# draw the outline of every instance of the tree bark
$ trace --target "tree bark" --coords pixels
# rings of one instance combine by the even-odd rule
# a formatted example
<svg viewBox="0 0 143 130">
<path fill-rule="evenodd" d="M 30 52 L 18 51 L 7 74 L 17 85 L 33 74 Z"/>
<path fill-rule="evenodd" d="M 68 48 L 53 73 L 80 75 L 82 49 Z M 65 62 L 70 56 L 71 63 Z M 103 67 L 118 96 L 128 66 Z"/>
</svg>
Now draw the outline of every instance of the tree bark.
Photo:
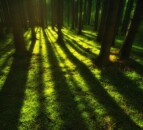
<svg viewBox="0 0 143 130">
<path fill-rule="evenodd" d="M 105 28 L 106 21 L 108 9 L 108 5 L 107 7 L 108 3 L 108 2 L 109 1 L 105 0 L 102 2 L 102 8 L 101 21 L 99 26 L 98 33 L 96 40 L 99 42 L 101 42 L 102 41 Z"/>
<path fill-rule="evenodd" d="M 118 15 L 117 17 L 117 15 L 120 10 L 119 11 L 119 7 L 121 0 L 106 0 L 107 4 L 106 3 L 107 8 L 107 12 L 106 13 L 107 17 L 106 18 L 105 29 L 102 42 L 100 53 L 98 57 L 98 61 L 100 65 L 103 65 L 108 63 L 109 62 L 109 58 L 111 45 L 113 38 L 114 33 L 115 31 L 115 27 Z"/>
<path fill-rule="evenodd" d="M 123 13 L 124 8 L 125 4 L 125 0 L 121 0 L 119 7 L 120 12 L 119 10 L 118 13 L 116 22 L 115 27 L 115 28 L 114 32 L 115 30 L 112 41 L 112 46 L 115 46 L 115 42 L 118 31 L 120 24 Z"/>
<path fill-rule="evenodd" d="M 143 13 L 142 14 L 143 10 L 143 0 L 137 0 L 137 3 L 134 15 L 132 20 L 130 26 L 129 30 L 125 38 L 125 41 L 120 51 L 120 59 L 127 60 L 129 59 L 132 46 L 134 40 L 138 29 L 142 19 Z"/>
<path fill-rule="evenodd" d="M 75 2 L 76 1 L 72 0 L 72 10 L 71 13 L 72 19 L 71 23 L 72 21 L 71 25 L 71 29 L 74 29 L 75 27 Z"/>
<path fill-rule="evenodd" d="M 96 0 L 96 5 L 95 18 L 94 31 L 97 31 L 98 30 L 99 18 L 100 8 L 100 4 L 101 0 Z"/>
<path fill-rule="evenodd" d="M 122 34 L 126 34 L 128 27 L 129 23 L 131 19 L 130 20 L 132 10 L 133 8 L 134 0 L 128 0 L 128 1 L 125 13 L 122 26 L 121 31 Z"/>
<path fill-rule="evenodd" d="M 30 24 L 31 30 L 31 38 L 32 40 L 36 40 L 36 36 L 35 27 L 36 23 L 35 14 L 33 8 L 34 8 L 34 4 L 32 0 L 28 1 L 30 0 L 27 0 L 27 4 L 28 14 Z"/>
<path fill-rule="evenodd" d="M 83 24 L 86 25 L 87 23 L 87 0 L 84 0 L 84 9 L 83 20 Z"/>
<path fill-rule="evenodd" d="M 13 17 L 13 31 L 14 39 L 15 51 L 15 55 L 21 56 L 25 56 L 27 53 L 27 52 L 24 40 L 23 33 L 22 23 L 20 14 L 17 12 L 20 12 L 21 7 L 19 1 L 15 1 L 10 3 L 12 11 L 11 13 Z"/>
<path fill-rule="evenodd" d="M 57 5 L 57 21 L 58 33 L 58 37 L 57 42 L 59 43 L 63 43 L 63 38 L 62 29 L 61 31 L 63 24 L 63 0 L 58 0 L 56 1 Z"/>
<path fill-rule="evenodd" d="M 78 27 L 78 34 L 82 34 L 82 12 L 83 0 L 80 0 L 79 3 L 79 14 Z"/>
<path fill-rule="evenodd" d="M 92 0 L 88 0 L 88 4 L 87 13 L 87 24 L 90 25 L 91 16 L 92 4 Z"/>
</svg>

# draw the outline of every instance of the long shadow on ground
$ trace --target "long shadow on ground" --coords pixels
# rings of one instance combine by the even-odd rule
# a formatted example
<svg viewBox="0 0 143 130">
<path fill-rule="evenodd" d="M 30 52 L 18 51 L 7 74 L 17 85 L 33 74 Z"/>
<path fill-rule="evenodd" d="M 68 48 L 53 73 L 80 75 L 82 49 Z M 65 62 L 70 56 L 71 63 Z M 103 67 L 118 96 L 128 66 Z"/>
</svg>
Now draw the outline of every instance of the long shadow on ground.
<svg viewBox="0 0 143 130">
<path fill-rule="evenodd" d="M 110 84 L 114 85 L 114 88 L 126 99 L 128 104 L 129 104 L 139 112 L 142 113 L 143 105 L 143 92 L 138 86 L 137 82 L 136 82 L 133 80 L 132 80 L 125 76 L 125 74 L 120 70 L 116 68 L 110 67 L 112 68 L 107 68 L 106 70 L 102 71 L 102 76 L 103 80 L 107 80 L 111 83 Z M 138 70 L 142 68 L 140 68 L 137 70 L 135 71 L 140 71 Z M 140 67 L 139 64 L 138 67 Z M 137 66 L 137 63 L 136 64 Z"/>
<path fill-rule="evenodd" d="M 46 106 L 44 106 L 49 104 L 45 104 L 46 102 L 45 98 L 46 100 L 46 98 L 44 94 L 45 84 L 44 86 L 43 75 L 44 71 L 43 64 L 42 46 L 42 30 L 40 27 L 40 30 L 38 30 L 40 34 L 39 41 L 39 50 L 38 65 L 38 75 L 36 76 L 37 78 L 37 88 L 36 88 L 38 96 L 39 109 L 37 113 L 36 122 L 36 129 L 41 130 L 47 130 L 48 124 L 51 120 L 47 117 L 46 110 Z"/>
<path fill-rule="evenodd" d="M 60 111 L 59 109 L 60 115 L 60 116 L 64 124 L 61 127 L 61 129 L 74 129 L 76 125 L 77 127 L 75 128 L 85 130 L 87 129 L 87 126 L 85 124 L 83 118 L 82 120 L 81 112 L 78 110 L 77 105 L 77 104 L 74 99 L 74 95 L 73 94 L 69 88 L 69 86 L 66 80 L 66 77 L 64 76 L 64 72 L 62 71 L 60 65 L 59 67 L 59 62 L 57 58 L 53 49 L 54 49 L 52 45 L 50 44 L 57 44 L 55 43 L 50 43 L 51 40 L 47 38 L 51 38 L 50 37 L 48 34 L 48 32 L 44 32 L 43 31 L 46 42 L 48 55 L 47 56 L 49 57 L 47 57 L 51 66 L 52 73 L 51 75 L 53 78 L 54 84 L 54 88 L 56 92 L 57 98 L 57 102 L 59 103 Z"/>
<path fill-rule="evenodd" d="M 115 129 L 119 129 L 132 130 L 140 130 L 141 128 L 133 122 L 130 118 L 118 105 L 106 91 L 102 86 L 100 83 L 91 72 L 85 64 L 84 64 L 77 58 L 72 54 L 65 44 L 61 44 L 61 47 L 63 51 L 64 51 L 67 56 L 67 57 L 72 63 L 76 65 L 79 73 L 83 78 L 84 80 L 89 86 L 90 91 L 94 94 L 95 99 L 101 104 L 103 105 L 109 115 L 115 120 L 116 124 Z"/>
<path fill-rule="evenodd" d="M 3 130 L 16 130 L 18 129 L 18 125 L 20 116 L 20 112 L 23 105 L 23 101 L 24 99 L 26 86 L 27 76 L 29 68 L 31 56 L 25 58 L 19 59 L 21 58 L 14 58 L 10 68 L 10 70 L 6 80 L 3 86 L 2 85 L 2 89 L 0 92 L 0 129 Z M 31 51 L 33 50 L 32 48 Z M 33 47 L 34 49 L 34 46 Z"/>
</svg>

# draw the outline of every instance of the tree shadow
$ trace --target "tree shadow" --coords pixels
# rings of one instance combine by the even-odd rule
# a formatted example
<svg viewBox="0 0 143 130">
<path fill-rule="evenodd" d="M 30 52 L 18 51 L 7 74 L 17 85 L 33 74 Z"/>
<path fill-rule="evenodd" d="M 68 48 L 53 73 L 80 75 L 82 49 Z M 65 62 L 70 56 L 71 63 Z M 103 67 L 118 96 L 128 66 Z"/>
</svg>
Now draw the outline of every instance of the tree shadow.
<svg viewBox="0 0 143 130">
<path fill-rule="evenodd" d="M 27 59 L 24 61 L 14 58 L 13 62 L 11 66 L 10 71 L 0 93 L 0 112 L 1 110 L 0 119 L 0 125 L 1 129 L 13 129 L 17 130 L 19 120 L 20 116 L 20 111 L 22 107 L 25 93 L 24 95 L 24 93 L 26 88 L 25 84 L 26 85 L 27 76 L 29 63 L 29 59 Z"/>
<path fill-rule="evenodd" d="M 75 40 L 71 39 L 65 35 L 63 36 L 65 36 L 64 39 L 68 42 L 66 43 L 71 43 L 69 45 L 73 47 L 75 50 L 79 52 L 85 56 L 94 57 L 97 55 L 91 51 L 91 48 L 88 48 L 84 47 L 77 42 Z"/>
<path fill-rule="evenodd" d="M 38 69 L 37 84 L 37 90 L 36 88 L 38 96 L 39 108 L 38 113 L 37 111 L 36 124 L 37 124 L 36 129 L 43 130 L 47 130 L 48 123 L 51 121 L 47 116 L 46 112 L 45 101 L 46 98 L 44 94 L 45 84 L 44 86 L 43 75 L 44 71 L 43 64 L 42 47 L 42 28 L 40 28 L 39 33 L 40 33 L 39 42 L 39 50 L 38 65 Z"/>
<path fill-rule="evenodd" d="M 84 34 L 94 37 L 96 37 L 96 33 L 95 35 L 90 33 L 90 32 L 85 31 L 87 32 L 83 31 Z"/>
<path fill-rule="evenodd" d="M 2 43 L 5 45 L 0 46 L 0 58 L 4 57 L 2 56 L 4 55 L 11 51 L 13 50 L 11 49 L 14 49 L 13 41 L 9 43 L 4 43 L 6 42 Z"/>
<path fill-rule="evenodd" d="M 64 36 L 68 36 L 67 37 L 75 42 L 78 42 L 76 40 L 75 40 L 77 36 L 75 37 L 74 35 L 70 35 L 70 34 L 64 32 Z M 87 39 L 83 38 L 86 39 L 84 40 L 82 39 L 78 40 L 83 43 L 81 44 L 83 45 L 87 45 L 91 47 L 96 47 L 88 43 L 88 41 L 85 41 Z M 77 44 L 83 48 L 85 47 L 82 46 L 78 43 Z M 80 37 L 80 36 L 79 35 L 79 37 Z M 72 37 L 72 38 L 71 39 L 71 37 Z"/>
<path fill-rule="evenodd" d="M 143 76 L 143 65 L 142 65 L 136 61 L 135 60 L 131 60 L 130 68 L 132 69 L 140 75 Z"/>
<path fill-rule="evenodd" d="M 69 85 L 66 80 L 66 78 L 63 71 L 62 72 L 60 65 L 59 67 L 59 62 L 55 54 L 54 48 L 53 47 L 50 42 L 50 37 L 46 31 L 43 31 L 46 42 L 48 55 L 47 56 L 48 59 L 51 66 L 52 73 L 51 75 L 53 79 L 54 83 L 54 88 L 56 92 L 57 98 L 57 100 L 59 104 L 59 108 L 60 116 L 64 124 L 61 127 L 61 129 L 74 129 L 76 125 L 77 127 L 75 128 L 79 129 L 86 130 L 87 128 L 81 115 L 81 112 L 78 110 L 77 105 L 79 105 L 75 102 L 74 98 L 74 94 L 71 91 L 69 87 Z M 57 43 L 52 43 L 55 44 Z"/>
<path fill-rule="evenodd" d="M 7 55 L 7 56 L 2 64 L 1 66 L 0 64 L 0 76 L 3 75 L 3 70 L 7 65 L 8 67 L 8 64 L 11 57 L 12 59 L 12 54 L 11 54 Z"/>
<path fill-rule="evenodd" d="M 83 32 L 82 33 L 81 37 L 82 35 L 82 37 L 87 39 L 90 40 L 96 40 L 96 36 L 94 35 Z"/>
<path fill-rule="evenodd" d="M 70 76 L 69 75 L 68 79 L 72 85 L 73 88 L 74 86 L 74 92 L 73 92 L 75 96 L 79 95 L 77 96 L 80 97 L 80 103 L 84 105 L 85 109 L 84 107 L 84 110 L 79 110 L 82 112 L 86 111 L 87 112 L 89 116 L 88 119 L 89 121 L 93 121 L 94 119 L 94 126 L 91 127 L 98 129 L 99 130 L 100 130 L 102 125 L 101 124 L 96 117 L 95 112 L 94 114 L 95 108 L 92 107 L 88 100 L 84 98 L 89 95 L 88 94 L 88 92 L 87 94 L 84 90 L 83 92 L 82 89 L 80 85 L 76 82 L 74 77 L 72 73 L 73 73 L 73 70 L 70 69 L 68 65 L 65 64 L 64 62 L 65 62 L 63 58 L 62 57 L 62 56 L 59 52 L 55 46 L 54 49 L 55 47 L 55 51 L 58 55 L 61 63 L 64 63 L 64 65 L 65 73 L 69 74 Z"/>
<path fill-rule="evenodd" d="M 138 51 L 133 49 L 132 51 L 132 55 L 134 55 L 138 57 L 142 57 L 141 58 L 143 57 L 143 52 L 142 51 Z"/>
<path fill-rule="evenodd" d="M 82 55 L 88 57 L 88 58 L 92 58 L 96 56 L 96 54 L 93 54 L 90 50 L 90 48 L 84 48 L 84 51 L 83 48 L 79 48 L 79 46 L 75 45 L 77 44 L 72 41 L 72 40 L 65 37 L 64 40 L 69 43 L 70 46 Z"/>
<path fill-rule="evenodd" d="M 114 88 L 117 89 L 117 93 L 118 92 L 126 99 L 126 103 L 129 105 L 130 105 L 140 113 L 142 113 L 143 111 L 143 100 L 142 102 L 143 97 L 143 93 L 142 89 L 140 89 L 137 83 L 133 80 L 132 80 L 125 76 L 125 74 L 120 70 L 118 68 L 110 67 L 111 68 L 106 68 L 106 70 L 103 70 L 101 76 L 102 74 L 102 79 L 105 80 L 109 81 L 110 83 L 110 84 L 114 85 Z"/>
<path fill-rule="evenodd" d="M 23 105 L 25 94 L 27 77 L 29 69 L 30 62 L 31 56 L 27 56 L 22 59 L 14 57 L 13 61 L 10 67 L 10 70 L 7 77 L 5 82 L 0 92 L 0 113 L 1 111 L 0 118 L 0 129 L 5 130 L 11 129 L 16 130 L 18 130 L 18 126 L 20 122 L 19 121 L 21 109 Z"/>
<path fill-rule="evenodd" d="M 91 72 L 85 64 L 84 64 L 70 52 L 65 43 L 61 47 L 64 52 L 67 56 L 68 59 L 74 64 L 75 64 L 79 73 L 83 78 L 86 83 L 89 87 L 90 90 L 93 94 L 95 98 L 99 103 L 103 105 L 109 115 L 113 118 L 116 123 L 115 129 L 117 129 L 122 128 L 120 129 L 140 130 L 141 128 L 131 120 L 129 116 L 122 110 L 114 100 L 106 91 L 102 86 L 100 83 Z"/>
</svg>

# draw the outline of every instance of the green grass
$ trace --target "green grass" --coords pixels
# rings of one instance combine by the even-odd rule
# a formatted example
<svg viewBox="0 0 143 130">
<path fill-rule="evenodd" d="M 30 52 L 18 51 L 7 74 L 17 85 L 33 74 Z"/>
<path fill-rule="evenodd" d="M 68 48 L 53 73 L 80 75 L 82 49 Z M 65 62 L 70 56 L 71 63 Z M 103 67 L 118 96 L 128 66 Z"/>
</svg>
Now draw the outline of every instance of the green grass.
<svg viewBox="0 0 143 130">
<path fill-rule="evenodd" d="M 43 30 L 39 28 L 37 31 L 37 38 L 36 42 L 31 42 L 30 37 L 31 33 L 29 29 L 24 35 L 27 43 L 27 48 L 32 54 L 32 56 L 25 59 L 16 59 L 12 56 L 14 49 L 12 42 L 12 37 L 8 36 L 5 41 L 0 41 L 0 130 L 76 130 L 138 130 L 143 129 L 143 77 L 142 79 L 143 73 L 142 69 L 143 65 L 141 54 L 143 49 L 139 44 L 135 44 L 133 48 L 132 60 L 128 66 L 123 66 L 115 63 L 109 67 L 101 69 L 99 69 L 93 64 L 92 59 L 96 58 L 99 53 L 100 44 L 95 42 L 96 33 L 90 31 L 84 30 L 82 35 L 77 36 L 75 33 L 70 31 L 65 28 L 63 29 L 64 39 L 64 44 L 59 45 L 56 41 L 57 37 L 57 33 L 50 28 Z M 116 47 L 112 48 L 112 51 L 118 51 L 122 41 L 117 40 L 117 44 Z M 117 56 L 111 53 L 111 59 L 114 63 L 117 57 Z"/>
</svg>

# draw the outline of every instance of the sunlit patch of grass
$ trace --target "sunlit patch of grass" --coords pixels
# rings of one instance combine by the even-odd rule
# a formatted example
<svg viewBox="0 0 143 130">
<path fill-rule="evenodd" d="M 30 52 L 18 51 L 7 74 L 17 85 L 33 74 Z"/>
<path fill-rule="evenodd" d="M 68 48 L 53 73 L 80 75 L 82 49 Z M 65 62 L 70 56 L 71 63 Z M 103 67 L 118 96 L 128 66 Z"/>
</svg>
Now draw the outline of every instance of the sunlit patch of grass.
<svg viewBox="0 0 143 130">
<path fill-rule="evenodd" d="M 73 66 L 71 61 L 71 65 L 70 64 L 66 64 L 66 63 L 65 61 L 63 68 L 67 75 L 66 76 L 67 81 L 72 92 L 75 96 L 75 98 L 74 98 L 78 105 L 77 108 L 78 106 L 78 108 L 81 112 L 81 114 L 87 125 L 90 127 L 96 128 L 97 126 L 97 122 L 95 122 L 91 119 L 90 119 L 91 117 L 96 118 L 96 117 L 92 112 L 92 115 L 88 113 L 91 113 L 91 109 L 94 110 L 93 108 L 90 109 L 90 105 L 92 104 L 88 104 L 88 108 L 87 109 L 87 104 L 89 101 L 90 100 L 85 98 L 89 96 L 87 95 L 90 95 L 89 88 L 88 86 L 84 81 L 80 75 L 79 76 L 78 70 L 73 70 L 71 66 L 72 66 Z M 60 50 L 59 46 L 55 45 L 57 49 L 56 48 L 56 52 L 58 52 L 59 56 L 58 54 L 59 58 L 61 54 L 62 58 L 63 53 L 61 49 Z M 93 97 L 91 97 L 92 103 L 93 101 Z M 98 108 L 95 106 L 95 102 L 94 105 L 94 107 Z M 61 60 L 61 61 L 62 62 L 64 59 Z M 102 111 L 100 108 L 101 112 L 102 114 Z M 61 59 L 60 57 L 59 60 Z M 65 70 L 64 68 L 65 66 Z M 70 73 L 71 72 L 73 73 Z M 93 107 L 93 104 L 92 105 Z"/>
<path fill-rule="evenodd" d="M 28 50 L 31 50 L 31 57 L 28 70 L 24 100 L 20 111 L 20 115 L 18 125 L 18 129 L 47 129 L 51 130 L 66 129 L 83 129 L 95 130 L 93 129 L 101 130 L 124 129 L 131 128 L 129 123 L 137 124 L 138 126 L 143 127 L 142 114 L 136 105 L 140 104 L 140 101 L 132 102 L 142 95 L 138 95 L 134 100 L 129 97 L 130 88 L 134 87 L 142 91 L 143 89 L 142 75 L 135 70 L 123 71 L 113 66 L 99 70 L 96 66 L 93 65 L 91 59 L 96 58 L 99 53 L 100 45 L 93 40 L 89 40 L 85 35 L 75 35 L 75 33 L 63 28 L 64 44 L 57 43 L 57 30 L 53 31 L 51 27 L 47 29 L 43 30 L 40 28 L 36 28 L 37 32 L 37 40 L 33 43 L 27 40 L 27 45 Z M 9 51 L 0 57 L 0 68 L 2 68 L 3 64 L 6 64 L 2 71 L 7 74 L 8 74 L 10 65 L 13 59 L 12 57 L 5 63 L 6 60 L 13 51 Z M 117 55 L 112 52 L 118 52 L 118 44 L 116 48 L 112 48 L 111 53 L 110 57 L 112 61 L 116 61 Z M 0 75 L 0 87 L 3 86 L 7 75 Z M 96 36 L 96 33 L 84 30 L 83 33 L 88 33 L 86 34 Z M 29 30 L 24 35 L 27 39 L 31 36 Z M 142 60 L 136 59 L 137 63 L 142 64 Z"/>
<path fill-rule="evenodd" d="M 12 37 L 7 37 L 7 39 L 3 41 L 0 41 L 0 90 L 1 90 L 4 83 L 10 70 L 10 67 L 13 60 L 12 56 L 14 51 L 14 49 L 12 43 L 12 39 L 13 41 Z"/>
</svg>

